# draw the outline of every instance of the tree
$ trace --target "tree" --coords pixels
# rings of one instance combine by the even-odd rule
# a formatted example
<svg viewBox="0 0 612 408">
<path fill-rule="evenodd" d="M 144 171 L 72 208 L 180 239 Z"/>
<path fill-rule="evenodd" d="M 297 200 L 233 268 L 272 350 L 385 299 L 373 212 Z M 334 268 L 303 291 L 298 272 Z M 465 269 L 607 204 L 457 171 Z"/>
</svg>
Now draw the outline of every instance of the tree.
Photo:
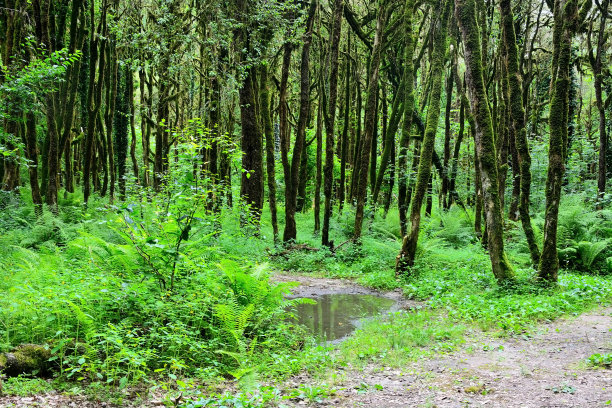
<svg viewBox="0 0 612 408">
<path fill-rule="evenodd" d="M 396 262 L 396 273 L 405 274 L 414 263 L 420 229 L 421 209 L 431 176 L 431 168 L 435 141 L 440 113 L 442 80 L 443 69 L 446 58 L 447 44 L 447 28 L 451 5 L 451 1 L 443 1 L 440 5 L 443 11 L 436 20 L 433 47 L 433 52 L 431 58 L 431 91 L 425 131 L 421 147 L 417 179 L 411 203 L 410 219 L 411 223 L 410 231 L 403 237 L 402 246 Z"/>
<path fill-rule="evenodd" d="M 546 185 L 546 204 L 543 242 L 543 246 L 540 260 L 538 277 L 547 282 L 557 282 L 558 277 L 559 263 L 557 249 L 557 232 L 559 208 L 568 146 L 568 124 L 569 96 L 571 61 L 571 45 L 573 36 L 584 20 L 591 5 L 591 0 L 584 0 L 581 5 L 575 0 L 555 0 L 553 7 L 554 14 L 551 95 L 549 121 L 550 136 L 549 145 L 549 161 Z"/>
<path fill-rule="evenodd" d="M 520 185 L 520 202 L 519 207 L 520 217 L 529 248 L 533 266 L 538 266 L 540 255 L 531 221 L 530 212 L 531 166 L 531 158 L 529 150 L 525 122 L 525 111 L 523 105 L 521 76 L 518 64 L 518 56 L 514 26 L 514 19 L 510 0 L 500 0 L 500 9 L 502 30 L 506 53 L 504 62 L 506 66 L 506 77 L 502 81 L 507 81 L 510 93 L 509 95 L 511 126 L 518 158 Z"/>
<path fill-rule="evenodd" d="M 322 245 L 332 247 L 333 243 L 329 238 L 329 231 L 332 208 L 332 197 L 335 141 L 334 143 L 335 120 L 337 103 L 337 94 L 339 65 L 338 61 L 341 32 L 342 14 L 344 6 L 344 0 L 335 0 L 333 3 L 333 16 L 331 24 L 330 37 L 329 66 L 329 95 L 327 99 L 328 109 L 328 113 L 325 119 L 325 131 L 326 135 L 325 148 L 324 183 L 324 209 L 322 233 Z"/>
<path fill-rule="evenodd" d="M 493 127 L 486 91 L 483 73 L 480 34 L 476 20 L 476 8 L 474 0 L 455 0 L 455 16 L 461 31 L 465 51 L 466 73 L 466 80 L 469 92 L 471 109 L 475 124 L 475 141 L 478 158 L 475 166 L 479 166 L 483 193 L 484 211 L 486 223 L 487 242 L 493 273 L 499 282 L 513 279 L 514 273 L 504 251 L 503 230 L 503 225 L 499 194 L 497 168 L 496 160 L 497 156 L 494 142 Z"/>
</svg>

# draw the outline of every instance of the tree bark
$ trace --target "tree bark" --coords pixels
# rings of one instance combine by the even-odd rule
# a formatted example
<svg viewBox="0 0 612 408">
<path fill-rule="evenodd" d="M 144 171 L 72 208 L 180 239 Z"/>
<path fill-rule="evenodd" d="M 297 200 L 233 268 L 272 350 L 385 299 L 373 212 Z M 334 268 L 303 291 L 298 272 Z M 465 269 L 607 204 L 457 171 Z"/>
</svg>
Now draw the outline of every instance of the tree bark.
<svg viewBox="0 0 612 408">
<path fill-rule="evenodd" d="M 499 194 L 496 155 L 491 114 L 488 103 L 482 66 L 482 61 L 480 35 L 476 19 L 475 0 L 455 0 L 455 15 L 460 28 L 465 49 L 466 73 L 466 81 L 470 92 L 471 110 L 476 126 L 475 132 L 478 157 L 477 164 L 480 169 L 480 176 L 482 184 L 484 209 L 487 228 L 487 239 L 493 274 L 499 282 L 513 279 L 514 273 L 504 251 L 503 230 L 503 225 Z"/>
<path fill-rule="evenodd" d="M 570 72 L 571 68 L 571 42 L 580 20 L 584 16 L 583 11 L 591 5 L 591 0 L 585 0 L 579 13 L 578 0 L 556 0 L 554 5 L 553 53 L 551 91 L 552 89 L 549 118 L 550 137 L 549 142 L 549 165 L 546 186 L 546 203 L 543 246 L 540 258 L 538 278 L 546 282 L 555 283 L 558 279 L 559 263 L 557 249 L 557 234 L 558 218 L 568 142 Z"/>
<path fill-rule="evenodd" d="M 388 10 L 384 0 L 380 0 L 375 35 L 369 73 L 369 78 L 365 111 L 364 126 L 364 133 L 361 157 L 358 185 L 356 197 L 357 201 L 355 218 L 354 239 L 359 240 L 361 236 L 363 223 L 364 211 L 366 201 L 368 182 L 368 169 L 370 162 L 371 151 L 373 144 L 374 135 L 376 131 L 376 117 L 377 99 L 379 84 L 378 85 L 383 42 L 383 34 L 386 24 L 388 16 Z M 374 161 L 371 165 L 376 168 L 375 157 Z"/>
<path fill-rule="evenodd" d="M 275 149 L 272 121 L 272 116 L 270 110 L 271 98 L 269 89 L 268 66 L 261 67 L 260 88 L 260 102 L 262 119 L 265 138 L 266 154 L 266 166 L 268 190 L 268 195 L 271 217 L 271 221 L 273 229 L 273 239 L 276 244 L 279 235 L 278 224 L 276 191 L 275 162 Z"/>
<path fill-rule="evenodd" d="M 330 33 L 329 78 L 328 114 L 325 122 L 326 138 L 325 155 L 324 178 L 324 208 L 322 234 L 322 245 L 330 247 L 333 247 L 333 243 L 329 238 L 329 231 L 332 208 L 333 180 L 335 140 L 334 136 L 337 99 L 338 77 L 339 65 L 338 61 L 341 32 L 342 15 L 344 6 L 344 0 L 334 0 L 333 5 L 332 29 Z"/>
<path fill-rule="evenodd" d="M 420 227 L 422 205 L 430 180 L 432 159 L 434 152 L 435 139 L 441 107 L 442 78 L 447 46 L 446 35 L 451 2 L 444 0 L 441 4 L 442 13 L 436 21 L 432 56 L 431 57 L 431 79 L 432 83 L 425 131 L 421 148 L 417 181 L 411 203 L 411 212 L 410 216 L 411 226 L 410 230 L 403 240 L 401 250 L 396 259 L 396 274 L 406 274 L 409 268 L 414 265 Z"/>
<path fill-rule="evenodd" d="M 414 83 L 414 78 L 415 66 L 413 62 L 415 43 L 414 35 L 412 26 L 413 22 L 413 11 L 415 3 L 414 0 L 407 0 L 405 4 L 404 13 L 404 25 L 405 29 L 404 38 L 405 44 L 404 65 L 406 81 L 405 85 L 405 100 L 404 105 L 402 135 L 399 143 L 398 172 L 398 208 L 400 224 L 400 231 L 402 237 L 406 235 L 407 214 L 409 199 L 407 199 L 407 184 L 408 176 L 407 161 L 413 113 L 415 104 Z"/>
<path fill-rule="evenodd" d="M 506 57 L 505 61 L 509 93 L 511 125 L 518 162 L 520 183 L 519 214 L 528 245 L 533 266 L 538 266 L 540 255 L 531 221 L 530 213 L 531 161 L 525 123 L 525 113 L 522 96 L 523 92 L 519 67 L 514 22 L 510 0 L 500 0 L 502 31 L 505 44 Z"/>
<path fill-rule="evenodd" d="M 306 31 L 303 36 L 303 42 L 300 72 L 301 76 L 300 85 L 300 109 L 298 121 L 297 131 L 290 170 L 290 177 L 286 182 L 286 189 L 288 192 L 285 208 L 286 221 L 283 237 L 283 242 L 295 241 L 297 234 L 295 215 L 297 203 L 297 196 L 299 184 L 300 164 L 305 147 L 306 129 L 310 108 L 310 50 L 317 0 L 311 0 L 306 27 Z"/>
</svg>

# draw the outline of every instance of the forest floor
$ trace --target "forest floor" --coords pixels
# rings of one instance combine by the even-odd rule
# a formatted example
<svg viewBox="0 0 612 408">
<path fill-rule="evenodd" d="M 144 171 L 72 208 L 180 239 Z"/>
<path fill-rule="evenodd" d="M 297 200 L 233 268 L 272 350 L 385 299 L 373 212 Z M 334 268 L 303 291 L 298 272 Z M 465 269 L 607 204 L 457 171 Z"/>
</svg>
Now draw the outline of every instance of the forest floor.
<svg viewBox="0 0 612 408">
<path fill-rule="evenodd" d="M 503 338 L 472 328 L 465 334 L 466 342 L 457 351 L 416 362 L 400 370 L 387 368 L 375 363 L 361 369 L 347 369 L 334 379 L 335 396 L 321 403 L 301 401 L 293 406 L 382 407 L 551 407 L 601 407 L 612 404 L 612 370 L 588 368 L 586 360 L 591 354 L 612 352 L 612 308 L 599 308 L 576 317 L 563 318 L 540 326 L 529 336 Z M 301 295 L 328 293 L 336 289 L 340 293 L 373 293 L 348 281 L 290 276 L 279 276 L 280 280 L 294 280 L 302 283 L 295 292 Z M 403 299 L 399 290 L 381 295 L 398 299 L 401 308 L 409 309 L 419 303 Z M 309 383 L 312 379 L 306 374 L 291 379 L 289 386 Z"/>
<path fill-rule="evenodd" d="M 362 368 L 347 366 L 322 375 L 299 374 L 276 386 L 282 390 L 317 384 L 324 378 L 331 395 L 321 399 L 285 400 L 281 406 L 294 407 L 376 407 L 381 408 L 408 407 L 603 407 L 612 404 L 612 369 L 591 369 L 585 360 L 592 354 L 612 352 L 612 307 L 594 309 L 577 317 L 566 317 L 538 326 L 529 335 L 504 337 L 470 327 L 465 333 L 465 342 L 452 352 L 418 360 L 399 369 L 386 367 L 381 363 L 371 363 Z M 301 284 L 292 292 L 299 297 L 309 297 L 327 294 L 376 294 L 396 300 L 395 310 L 408 310 L 425 307 L 423 303 L 405 299 L 399 290 L 383 293 L 360 286 L 348 280 L 288 275 L 275 275 L 274 280 L 281 282 L 297 281 Z M 0 397 L 0 407 L 110 407 L 114 405 L 77 396 L 70 396 L 51 392 L 29 397 Z M 129 406 L 155 407 L 164 405 L 150 401 L 146 402 L 132 401 Z"/>
</svg>

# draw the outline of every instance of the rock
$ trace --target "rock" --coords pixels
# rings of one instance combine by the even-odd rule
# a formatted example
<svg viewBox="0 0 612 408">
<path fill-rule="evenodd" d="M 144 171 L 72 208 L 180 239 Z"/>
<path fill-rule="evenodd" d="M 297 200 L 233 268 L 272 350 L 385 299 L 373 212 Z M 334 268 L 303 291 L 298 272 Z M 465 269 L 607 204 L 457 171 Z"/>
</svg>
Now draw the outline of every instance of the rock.
<svg viewBox="0 0 612 408">
<path fill-rule="evenodd" d="M 23 344 L 15 348 L 12 352 L 0 354 L 0 372 L 10 377 L 17 376 L 21 374 L 42 374 L 46 373 L 50 365 L 48 360 L 51 356 L 50 350 L 41 345 L 27 344 Z"/>
</svg>

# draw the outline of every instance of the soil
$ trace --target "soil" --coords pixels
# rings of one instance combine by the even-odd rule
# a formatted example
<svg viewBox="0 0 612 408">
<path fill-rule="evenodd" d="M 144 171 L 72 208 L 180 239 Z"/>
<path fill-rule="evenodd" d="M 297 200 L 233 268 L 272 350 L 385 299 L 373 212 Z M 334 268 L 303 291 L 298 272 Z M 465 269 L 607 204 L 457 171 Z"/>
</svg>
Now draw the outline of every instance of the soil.
<svg viewBox="0 0 612 408">
<path fill-rule="evenodd" d="M 369 407 L 384 408 L 407 407 L 436 407 L 569 408 L 605 407 L 612 403 L 612 369 L 591 369 L 584 361 L 593 353 L 612 353 L 612 307 L 595 309 L 577 317 L 565 318 L 541 325 L 531 337 L 496 338 L 490 334 L 475 330 L 466 333 L 466 342 L 458 351 L 413 363 L 402 370 L 392 369 L 373 364 L 362 370 L 345 368 L 333 385 L 337 393 L 319 403 L 304 401 L 285 401 L 284 406 L 307 407 Z M 276 275 L 274 279 L 280 282 L 298 281 L 301 285 L 293 290 L 294 296 L 309 297 L 332 293 L 355 294 L 375 294 L 396 300 L 397 308 L 410 309 L 424 306 L 416 302 L 403 299 L 400 291 L 381 293 L 357 285 L 348 280 L 329 279 L 300 276 Z M 0 407 L 103 407 L 112 405 L 51 393 L 27 398 L 11 397 L 0 397 Z M 288 381 L 284 387 L 295 387 L 314 380 L 303 374 Z M 161 406 L 154 403 L 139 406 Z"/>
</svg>

